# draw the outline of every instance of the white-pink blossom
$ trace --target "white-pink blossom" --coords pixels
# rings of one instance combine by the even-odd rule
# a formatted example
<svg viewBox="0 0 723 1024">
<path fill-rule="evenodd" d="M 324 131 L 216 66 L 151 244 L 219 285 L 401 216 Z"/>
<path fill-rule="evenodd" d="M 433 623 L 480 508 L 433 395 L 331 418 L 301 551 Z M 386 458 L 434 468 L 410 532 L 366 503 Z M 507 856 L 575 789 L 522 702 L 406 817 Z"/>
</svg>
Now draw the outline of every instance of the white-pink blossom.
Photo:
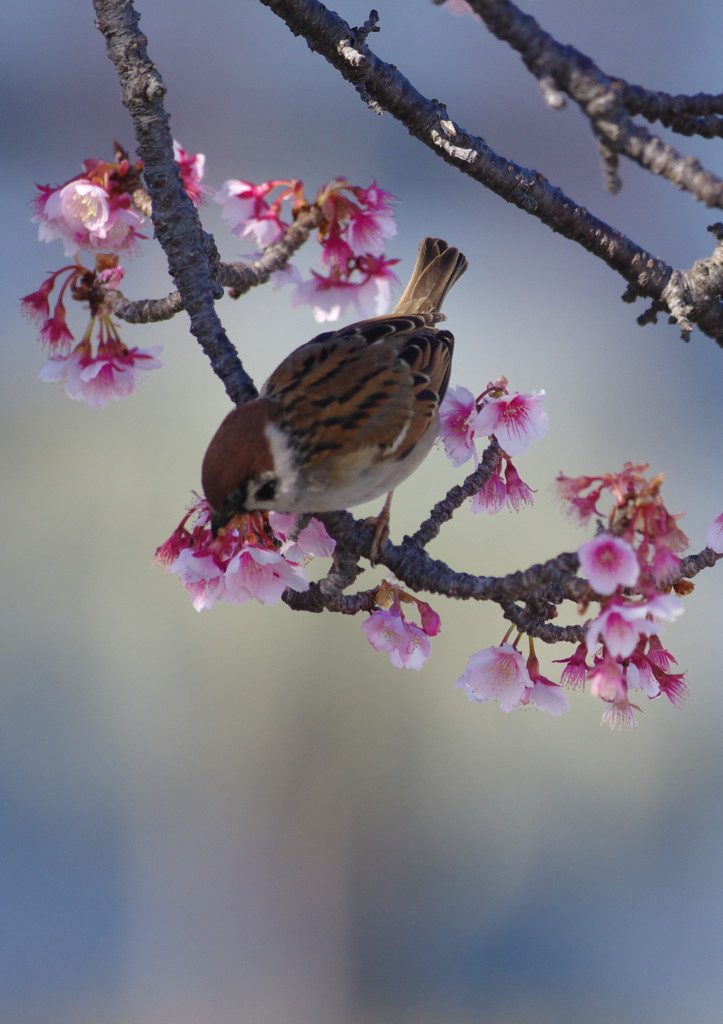
<svg viewBox="0 0 723 1024">
<path fill-rule="evenodd" d="M 272 511 L 269 515 L 269 521 L 274 533 L 283 541 L 280 552 L 287 560 L 298 563 L 310 558 L 331 557 L 337 544 L 330 536 L 323 523 L 319 520 L 312 517 L 307 525 L 299 532 L 297 537 L 293 540 L 293 533 L 298 518 L 296 514 L 277 513 Z"/>
<path fill-rule="evenodd" d="M 621 538 L 606 532 L 601 533 L 582 544 L 578 550 L 581 570 L 594 590 L 600 595 L 612 595 L 619 586 L 632 587 L 637 583 L 640 572 L 639 562 L 635 551 L 630 544 Z"/>
<path fill-rule="evenodd" d="M 431 645 L 427 636 L 423 629 L 406 620 L 397 606 L 387 609 L 377 608 L 361 626 L 374 650 L 386 651 L 392 666 L 420 670 L 431 654 Z"/>
<path fill-rule="evenodd" d="M 280 239 L 284 231 L 284 224 L 280 221 L 277 211 L 267 203 L 264 197 L 276 186 L 277 182 L 265 182 L 258 185 L 239 180 L 227 180 L 213 196 L 213 200 L 222 206 L 221 217 L 229 224 L 232 234 L 242 237 L 254 236 L 257 246 L 263 249 Z"/>
<path fill-rule="evenodd" d="M 529 702 L 539 709 L 548 712 L 554 716 L 558 716 L 569 710 L 569 704 L 561 686 L 550 681 L 536 680 L 528 692 Z"/>
<path fill-rule="evenodd" d="M 309 582 L 302 567 L 286 560 L 280 553 L 263 548 L 249 545 L 245 547 L 231 559 L 226 569 L 225 580 L 225 599 L 233 603 L 243 604 L 252 598 L 266 605 L 276 605 L 287 588 L 300 592 L 306 591 L 309 587 Z"/>
<path fill-rule="evenodd" d="M 78 178 L 57 189 L 42 189 L 34 204 L 36 213 L 33 219 L 39 223 L 39 237 L 41 241 L 63 240 L 66 256 L 73 256 L 78 250 L 119 252 L 132 250 L 141 236 L 138 230 L 142 223 L 142 218 L 130 205 L 130 198 L 126 195 L 110 195 L 104 187 L 87 179 Z"/>
<path fill-rule="evenodd" d="M 475 396 L 462 385 L 448 389 L 439 409 L 439 436 L 442 441 L 447 456 L 455 466 L 463 465 L 475 454 L 473 422 L 477 414 Z"/>
<path fill-rule="evenodd" d="M 533 685 L 523 657 L 517 650 L 507 643 L 479 650 L 469 658 L 464 674 L 457 680 L 456 685 L 465 689 L 468 699 L 482 703 L 497 698 L 501 710 L 507 713 L 518 706 L 527 689 Z"/>
<path fill-rule="evenodd" d="M 719 554 L 723 554 L 723 513 L 711 522 L 707 530 L 706 541 L 707 545 L 715 552 Z"/>
<path fill-rule="evenodd" d="M 354 255 L 361 256 L 370 254 L 378 256 L 383 254 L 385 247 L 385 239 L 393 237 L 397 234 L 394 211 L 389 203 L 394 200 L 391 194 L 381 189 L 374 180 L 367 189 L 358 188 L 354 189 L 355 196 L 362 205 L 360 209 L 350 206 L 347 233 L 349 243 Z"/>
<path fill-rule="evenodd" d="M 118 345 L 101 346 L 96 354 L 92 354 L 87 346 L 81 343 L 69 355 L 53 354 L 39 372 L 39 376 L 44 382 L 62 382 L 66 394 L 72 399 L 82 401 L 94 407 L 104 407 L 113 399 L 119 399 L 132 393 L 147 372 L 163 365 L 156 357 L 163 349 L 159 345 L 146 350 L 138 348 L 128 349 Z"/>
<path fill-rule="evenodd" d="M 396 261 L 385 261 L 382 257 L 368 256 L 364 258 L 363 271 L 366 277 L 362 282 L 352 285 L 351 299 L 360 317 L 377 316 L 383 315 L 388 308 L 390 301 L 392 286 L 398 283 L 398 278 L 391 268 Z"/>
<path fill-rule="evenodd" d="M 205 168 L 205 155 L 201 153 L 193 154 L 187 152 L 177 141 L 173 140 L 174 159 L 178 165 L 184 189 L 195 206 L 203 202 L 205 195 L 210 193 L 212 190 L 202 184 Z"/>
<path fill-rule="evenodd" d="M 167 571 L 179 575 L 181 581 L 190 594 L 194 608 L 198 611 L 211 608 L 224 594 L 225 587 L 223 566 L 209 551 L 185 547 L 169 565 Z"/>
<path fill-rule="evenodd" d="M 614 657 L 627 658 L 632 654 L 640 636 L 660 633 L 664 622 L 671 622 L 683 612 L 683 604 L 675 594 L 657 594 L 652 599 L 635 602 L 612 601 L 605 608 L 587 627 L 586 642 L 588 650 L 592 650 L 598 643 L 603 643 L 610 654 Z"/>
<path fill-rule="evenodd" d="M 447 0 L 444 4 L 444 9 L 449 13 L 455 16 L 462 16 L 468 14 L 481 21 L 481 17 L 470 5 L 466 0 Z"/>
<path fill-rule="evenodd" d="M 544 391 L 521 394 L 517 393 L 488 398 L 471 425 L 475 435 L 495 435 L 500 446 L 506 454 L 514 456 L 523 453 L 529 445 L 532 439 L 544 436 L 548 428 L 548 416 L 542 406 L 546 396 Z"/>
<path fill-rule="evenodd" d="M 318 322 L 336 321 L 352 301 L 355 286 L 347 282 L 323 277 L 312 270 L 312 277 L 296 285 L 291 295 L 291 302 L 293 306 L 303 305 L 307 304 L 311 306 L 314 319 Z"/>
<path fill-rule="evenodd" d="M 475 514 L 485 512 L 493 516 L 507 506 L 507 488 L 497 467 L 485 484 L 472 498 L 471 511 Z"/>
</svg>

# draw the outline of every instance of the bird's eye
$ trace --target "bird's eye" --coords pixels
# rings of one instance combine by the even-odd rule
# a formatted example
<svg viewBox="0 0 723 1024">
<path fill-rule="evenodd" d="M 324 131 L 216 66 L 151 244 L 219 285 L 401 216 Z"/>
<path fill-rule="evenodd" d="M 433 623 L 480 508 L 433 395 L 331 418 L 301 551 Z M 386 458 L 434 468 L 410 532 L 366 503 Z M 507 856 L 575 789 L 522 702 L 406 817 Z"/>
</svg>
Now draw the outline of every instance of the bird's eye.
<svg viewBox="0 0 723 1024">
<path fill-rule="evenodd" d="M 273 501 L 276 496 L 277 488 L 277 481 L 275 477 L 272 477 L 264 482 L 256 491 L 256 500 L 266 502 Z"/>
</svg>

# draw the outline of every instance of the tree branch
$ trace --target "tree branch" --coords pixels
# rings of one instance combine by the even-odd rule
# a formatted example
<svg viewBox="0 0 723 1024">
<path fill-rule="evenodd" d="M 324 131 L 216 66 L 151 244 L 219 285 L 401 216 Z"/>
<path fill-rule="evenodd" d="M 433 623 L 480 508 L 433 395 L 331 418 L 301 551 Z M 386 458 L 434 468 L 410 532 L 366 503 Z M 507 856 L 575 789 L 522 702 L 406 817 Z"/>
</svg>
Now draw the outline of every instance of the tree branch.
<svg viewBox="0 0 723 1024">
<path fill-rule="evenodd" d="M 455 123 L 441 102 L 425 98 L 395 66 L 385 63 L 367 46 L 364 36 L 316 0 L 261 0 L 297 35 L 302 35 L 311 49 L 325 57 L 376 111 L 388 111 L 424 144 L 451 165 L 601 259 L 629 283 L 628 298 L 633 294 L 653 299 L 653 311 L 666 309 L 686 335 L 694 322 L 705 333 L 723 343 L 723 304 L 718 300 L 723 286 L 723 277 L 716 254 L 707 260 L 709 275 L 676 270 L 586 210 L 539 174 L 496 154 L 483 140 Z M 625 144 L 638 159 L 653 166 L 661 155 L 658 146 L 648 148 L 636 125 L 626 135 Z M 675 165 L 679 179 L 697 188 L 710 187 L 705 193 L 707 199 L 718 196 L 718 184 L 687 162 L 682 170 Z M 527 19 L 507 0 L 473 0 L 482 12 L 502 11 L 510 18 Z M 607 148 L 612 149 L 606 122 L 598 118 Z M 524 32 L 533 36 L 534 18 L 523 24 Z M 548 71 L 543 77 L 549 91 L 556 80 Z M 673 171 L 669 152 L 661 163 L 672 175 Z"/>
<path fill-rule="evenodd" d="M 202 347 L 233 402 L 239 403 L 255 396 L 257 391 L 245 370 L 216 313 L 214 302 L 223 292 L 215 280 L 219 256 L 212 238 L 203 231 L 195 208 L 184 191 L 173 153 L 172 138 L 164 105 L 165 87 L 146 50 L 147 40 L 138 27 L 139 17 L 129 0 L 94 0 L 98 28 L 105 37 L 108 55 L 116 69 L 121 87 L 121 98 L 132 119 L 147 188 L 152 200 L 154 230 L 167 258 L 170 272 L 179 293 L 181 303 L 190 316 L 190 330 Z"/>
</svg>

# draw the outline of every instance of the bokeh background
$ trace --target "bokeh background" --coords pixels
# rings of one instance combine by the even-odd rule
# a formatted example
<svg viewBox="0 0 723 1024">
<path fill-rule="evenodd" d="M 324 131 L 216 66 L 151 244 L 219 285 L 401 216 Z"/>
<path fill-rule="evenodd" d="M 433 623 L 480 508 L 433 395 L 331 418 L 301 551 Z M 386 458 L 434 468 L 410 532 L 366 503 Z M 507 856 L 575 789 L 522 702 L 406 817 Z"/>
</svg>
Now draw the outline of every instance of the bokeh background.
<svg viewBox="0 0 723 1024">
<path fill-rule="evenodd" d="M 178 581 L 149 566 L 154 551 L 180 519 L 208 440 L 228 402 L 180 318 L 158 328 L 124 327 L 129 344 L 164 344 L 164 364 L 132 398 L 93 411 L 36 378 L 44 356 L 16 302 L 62 262 L 61 245 L 39 245 L 27 208 L 36 183 L 67 181 L 86 156 L 110 157 L 114 137 L 133 148 L 131 129 L 89 4 L 16 4 L 0 44 L 3 87 L 2 273 L 3 616 L 0 703 L 0 1021 L 9 1024 L 413 1024 L 719 1023 L 723 1014 L 723 803 L 721 573 L 706 572 L 665 640 L 688 675 L 692 696 L 682 712 L 661 701 L 647 704 L 636 731 L 600 729 L 601 705 L 579 693 L 561 719 L 468 703 L 453 684 L 473 650 L 500 641 L 505 625 L 494 609 L 434 601 L 445 627 L 420 673 L 395 670 L 366 642 L 358 619 L 295 615 L 285 608 L 220 606 L 199 616 Z M 463 248 L 472 265 L 447 306 L 458 343 L 454 381 L 473 388 L 504 372 L 517 389 L 547 388 L 551 429 L 517 464 L 538 495 L 534 511 L 488 518 L 462 511 L 433 548 L 452 564 L 488 574 L 510 571 L 576 547 L 586 536 L 561 514 L 548 485 L 556 474 L 616 470 L 629 458 L 666 472 L 666 497 L 698 551 L 708 522 L 722 510 L 720 350 L 697 332 L 685 346 L 670 325 L 638 327 L 620 280 L 601 263 L 444 165 L 388 117 L 374 116 L 332 69 L 258 2 L 138 0 L 151 54 L 166 81 L 174 134 L 189 150 L 207 153 L 209 181 L 301 177 L 311 191 L 336 174 L 364 185 L 373 177 L 398 197 L 398 237 L 390 247 L 405 277 L 420 236 L 437 233 Z M 714 212 L 628 164 L 620 196 L 606 196 L 590 131 L 576 110 L 550 111 L 517 57 L 470 18 L 457 19 L 423 0 L 378 0 L 382 28 L 372 46 L 500 153 L 543 172 L 582 204 L 680 268 L 709 253 Z M 523 5 L 553 34 L 587 52 L 607 71 L 670 92 L 719 91 L 721 10 L 716 0 L 687 5 L 668 0 L 528 0 Z M 290 309 L 285 294 L 263 289 L 220 311 L 250 370 L 260 382 L 290 348 L 317 331 L 307 309 Z M 395 500 L 393 533 L 412 528 L 458 475 L 437 451 Z M 126 279 L 131 297 L 165 295 L 169 280 L 152 242 Z M 240 252 L 209 206 L 203 216 L 227 259 Z M 681 142 L 720 173 L 721 143 Z M 367 18 L 366 1 L 339 0 L 338 9 L 353 24 Z"/>
</svg>

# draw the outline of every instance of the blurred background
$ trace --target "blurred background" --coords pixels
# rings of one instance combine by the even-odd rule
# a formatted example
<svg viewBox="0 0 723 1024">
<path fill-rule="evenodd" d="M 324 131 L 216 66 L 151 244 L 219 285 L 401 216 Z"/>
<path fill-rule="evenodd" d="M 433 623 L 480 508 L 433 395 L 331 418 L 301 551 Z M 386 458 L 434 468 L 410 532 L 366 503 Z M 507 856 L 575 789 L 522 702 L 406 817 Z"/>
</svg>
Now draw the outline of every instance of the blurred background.
<svg viewBox="0 0 723 1024">
<path fill-rule="evenodd" d="M 394 669 L 367 643 L 357 618 L 298 615 L 284 608 L 220 606 L 198 615 L 177 579 L 149 566 L 154 551 L 178 523 L 227 400 L 179 317 L 162 327 L 122 327 L 128 345 L 164 344 L 164 364 L 134 396 L 98 411 L 36 378 L 45 357 L 17 302 L 63 262 L 61 243 L 39 244 L 28 206 L 36 183 L 63 183 L 87 156 L 110 158 L 114 137 L 133 150 L 132 132 L 90 5 L 41 2 L 17 6 L 0 46 L 5 95 L 1 201 L 6 251 L 2 278 L 4 494 L 2 686 L 0 690 L 0 1021 L 4 1024 L 228 1024 L 568 1024 L 719 1023 L 723 1012 L 723 883 L 721 571 L 700 575 L 684 616 L 663 638 L 687 674 L 691 695 L 685 710 L 647 701 L 635 731 L 600 729 L 601 704 L 578 692 L 562 718 L 468 703 L 453 685 L 472 651 L 500 641 L 506 626 L 493 608 L 432 600 L 444 623 L 428 665 L 418 673 Z M 601 263 L 437 160 L 389 117 L 372 115 L 340 76 L 259 3 L 139 0 L 143 30 L 166 85 L 174 135 L 188 150 L 207 154 L 207 182 L 300 177 L 310 192 L 337 174 L 364 186 L 374 177 L 398 198 L 398 236 L 388 248 L 406 278 L 420 236 L 437 233 L 464 249 L 472 266 L 446 306 L 458 343 L 453 382 L 475 389 L 504 372 L 516 390 L 547 389 L 551 432 L 515 462 L 538 496 L 534 510 L 485 518 L 462 510 L 432 552 L 469 571 L 502 574 L 577 547 L 586 536 L 562 515 L 549 487 L 554 476 L 617 470 L 629 458 L 666 472 L 666 500 L 699 551 L 708 522 L 722 510 L 720 350 L 698 332 L 686 346 L 669 325 L 636 326 L 642 307 L 622 304 L 623 282 Z M 519 58 L 470 18 L 456 18 L 422 0 L 378 0 L 382 31 L 370 39 L 375 50 L 501 154 L 543 173 L 585 206 L 679 268 L 709 254 L 715 212 L 626 163 L 619 197 L 604 194 L 594 142 L 579 112 L 548 110 Z M 586 52 L 607 71 L 670 93 L 720 90 L 720 4 L 655 0 L 528 0 L 523 5 L 550 33 Z M 260 383 L 290 348 L 318 332 L 307 308 L 290 309 L 286 293 L 260 289 L 220 312 L 251 373 Z M 413 528 L 459 474 L 437 450 L 394 500 L 393 536 Z M 150 241 L 125 280 L 130 297 L 162 296 L 170 288 L 160 253 Z M 202 214 L 227 260 L 240 254 L 211 204 Z M 720 141 L 676 143 L 721 173 Z M 354 25 L 365 21 L 367 2 L 339 0 L 337 10 Z M 551 675 L 570 648 L 540 651 Z"/>
</svg>

